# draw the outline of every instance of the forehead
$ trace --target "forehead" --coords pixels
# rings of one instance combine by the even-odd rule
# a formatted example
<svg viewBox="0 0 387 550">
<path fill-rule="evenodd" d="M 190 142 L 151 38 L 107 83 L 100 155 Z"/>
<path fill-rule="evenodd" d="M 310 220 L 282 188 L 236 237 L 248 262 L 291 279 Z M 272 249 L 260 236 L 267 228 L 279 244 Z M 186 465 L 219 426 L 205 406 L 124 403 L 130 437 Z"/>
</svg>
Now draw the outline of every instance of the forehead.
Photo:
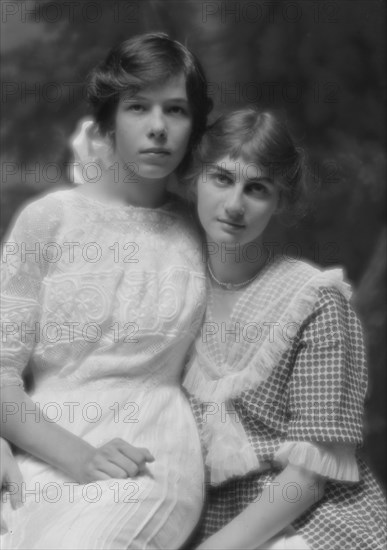
<svg viewBox="0 0 387 550">
<path fill-rule="evenodd" d="M 186 86 L 186 76 L 182 73 L 171 77 L 162 82 L 152 83 L 134 91 L 130 90 L 121 94 L 120 101 L 130 100 L 134 98 L 134 97 L 147 99 L 151 101 L 166 101 L 175 100 L 188 101 Z"/>
<path fill-rule="evenodd" d="M 214 164 L 226 172 L 229 172 L 236 175 L 243 174 L 247 178 L 260 178 L 264 177 L 268 178 L 270 175 L 270 168 L 259 163 L 254 159 L 244 156 L 231 157 L 230 155 L 225 155 L 216 161 Z"/>
</svg>

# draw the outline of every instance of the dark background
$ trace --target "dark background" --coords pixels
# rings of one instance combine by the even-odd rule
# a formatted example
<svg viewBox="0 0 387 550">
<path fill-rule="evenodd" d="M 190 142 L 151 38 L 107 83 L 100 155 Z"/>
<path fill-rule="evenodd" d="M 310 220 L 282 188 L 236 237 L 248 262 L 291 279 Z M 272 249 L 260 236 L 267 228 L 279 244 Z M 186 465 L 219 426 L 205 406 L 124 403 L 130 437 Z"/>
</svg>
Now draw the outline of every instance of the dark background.
<svg viewBox="0 0 387 550">
<path fill-rule="evenodd" d="M 99 0 L 14 1 L 2 0 L 1 5 L 2 42 L 2 215 L 1 230 L 3 234 L 16 210 L 28 197 L 68 183 L 66 164 L 72 159 L 67 142 L 79 119 L 87 113 L 83 83 L 87 73 L 112 45 L 140 32 L 163 31 L 186 45 L 200 57 L 210 82 L 210 92 L 216 104 L 213 117 L 224 110 L 251 103 L 278 109 L 286 115 L 299 144 L 308 151 L 311 211 L 297 227 L 277 226 L 272 232 L 271 241 L 285 254 L 301 255 L 325 266 L 343 265 L 355 291 L 354 301 L 365 328 L 369 358 L 370 384 L 368 390 L 365 452 L 380 480 L 386 485 L 386 346 L 384 337 L 386 325 L 386 249 L 385 191 L 386 187 L 385 125 L 385 4 L 382 0 L 228 1 L 143 1 Z"/>
</svg>

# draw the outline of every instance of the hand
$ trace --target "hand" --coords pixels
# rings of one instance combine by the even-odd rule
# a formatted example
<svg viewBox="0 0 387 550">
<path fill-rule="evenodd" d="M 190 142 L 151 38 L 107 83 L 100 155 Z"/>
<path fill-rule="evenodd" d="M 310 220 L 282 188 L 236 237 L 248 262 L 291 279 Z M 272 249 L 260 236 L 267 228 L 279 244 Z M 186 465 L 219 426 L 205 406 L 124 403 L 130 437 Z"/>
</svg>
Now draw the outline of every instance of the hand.
<svg viewBox="0 0 387 550">
<path fill-rule="evenodd" d="M 105 480 L 113 478 L 124 479 L 130 477 L 134 477 L 145 470 L 147 462 L 153 462 L 154 458 L 151 454 L 148 449 L 134 447 L 122 439 L 116 438 L 98 448 L 90 446 L 89 450 L 86 456 L 82 461 L 74 477 L 79 483 L 88 483 L 99 480 Z"/>
<path fill-rule="evenodd" d="M 22 493 L 21 489 L 23 478 L 19 468 L 10 448 L 6 440 L 0 437 L 0 471 L 1 493 L 9 491 L 10 493 L 10 500 L 12 508 L 16 509 L 23 505 L 22 498 Z M 0 511 L 0 534 L 7 533 L 8 529 L 6 524 L 2 517 Z M 1 497 L 1 502 L 4 500 Z"/>
</svg>

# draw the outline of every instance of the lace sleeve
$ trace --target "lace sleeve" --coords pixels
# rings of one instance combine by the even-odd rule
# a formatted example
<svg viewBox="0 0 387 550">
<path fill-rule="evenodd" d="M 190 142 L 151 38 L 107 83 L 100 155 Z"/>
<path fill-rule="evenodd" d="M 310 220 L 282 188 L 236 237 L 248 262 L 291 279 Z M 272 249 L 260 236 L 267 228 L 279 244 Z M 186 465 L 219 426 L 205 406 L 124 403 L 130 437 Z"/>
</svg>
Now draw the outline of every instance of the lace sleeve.
<svg viewBox="0 0 387 550">
<path fill-rule="evenodd" d="M 47 266 L 42 253 L 44 243 L 54 239 L 48 238 L 48 230 L 52 224 L 53 214 L 51 209 L 51 218 L 46 203 L 52 201 L 45 198 L 28 205 L 20 214 L 14 223 L 13 227 L 4 240 L 2 248 L 1 275 L 1 327 L 2 335 L 1 348 L 0 385 L 23 385 L 22 372 L 28 361 L 34 347 L 39 340 L 39 323 L 41 308 L 40 299 L 41 287 Z"/>
</svg>

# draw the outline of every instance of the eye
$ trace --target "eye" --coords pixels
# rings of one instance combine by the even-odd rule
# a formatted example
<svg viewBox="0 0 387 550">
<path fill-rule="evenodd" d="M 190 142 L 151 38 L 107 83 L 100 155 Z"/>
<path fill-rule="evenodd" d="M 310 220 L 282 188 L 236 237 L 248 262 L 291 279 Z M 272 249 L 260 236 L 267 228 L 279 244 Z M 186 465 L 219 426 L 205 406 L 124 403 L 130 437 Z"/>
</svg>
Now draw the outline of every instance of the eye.
<svg viewBox="0 0 387 550">
<path fill-rule="evenodd" d="M 218 174 L 216 179 L 217 179 L 218 182 L 224 184 L 231 184 L 232 182 L 231 178 L 223 174 Z"/>
<path fill-rule="evenodd" d="M 270 194 L 270 189 L 265 184 L 258 182 L 251 182 L 246 188 L 246 192 L 254 196 L 265 196 Z"/>
<path fill-rule="evenodd" d="M 218 172 L 213 172 L 211 175 L 217 185 L 222 186 L 227 186 L 232 184 L 233 182 L 232 178 L 228 175 L 222 171 L 216 171 Z"/>
<path fill-rule="evenodd" d="M 129 111 L 136 113 L 140 113 L 144 111 L 145 109 L 145 108 L 142 104 L 138 103 L 133 103 L 128 105 L 127 104 L 126 110 Z"/>
<path fill-rule="evenodd" d="M 174 106 L 169 107 L 168 111 L 170 114 L 177 115 L 188 115 L 188 113 L 186 109 L 178 105 L 174 105 Z"/>
</svg>

